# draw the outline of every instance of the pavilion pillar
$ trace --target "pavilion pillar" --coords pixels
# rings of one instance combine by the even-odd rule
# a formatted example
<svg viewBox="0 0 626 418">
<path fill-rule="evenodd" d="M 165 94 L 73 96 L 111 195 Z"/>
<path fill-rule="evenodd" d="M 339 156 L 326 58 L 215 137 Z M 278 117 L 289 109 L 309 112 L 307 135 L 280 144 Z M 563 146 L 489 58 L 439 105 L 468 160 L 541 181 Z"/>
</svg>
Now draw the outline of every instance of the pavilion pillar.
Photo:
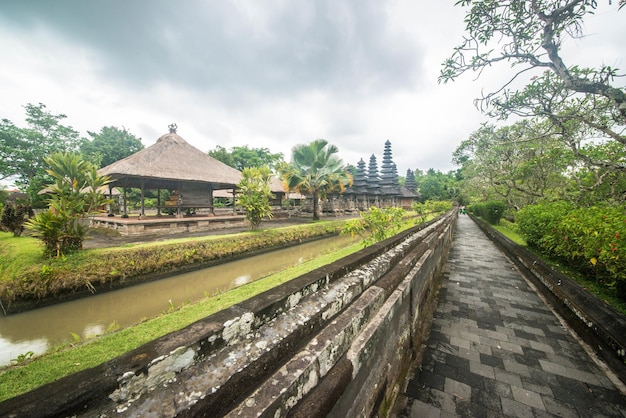
<svg viewBox="0 0 626 418">
<path fill-rule="evenodd" d="M 141 187 L 141 205 L 140 218 L 144 218 L 145 216 L 145 186 L 144 179 L 141 179 L 141 183 L 140 181 Z"/>
<path fill-rule="evenodd" d="M 232 190 L 232 214 L 235 215 L 236 213 L 236 190 L 234 187 Z"/>
<path fill-rule="evenodd" d="M 177 200 L 177 213 L 176 218 L 183 218 L 182 208 L 181 207 L 183 203 L 183 199 L 182 195 L 181 184 L 179 180 L 177 183 L 178 202 Z"/>
<path fill-rule="evenodd" d="M 215 216 L 214 208 L 214 204 L 213 187 L 211 184 L 209 187 L 209 197 L 210 215 L 208 216 Z"/>
<path fill-rule="evenodd" d="M 157 217 L 160 217 L 161 215 L 161 192 L 160 194 L 161 188 L 157 189 Z"/>
<path fill-rule="evenodd" d="M 108 212 L 107 216 L 109 217 L 113 217 L 114 216 L 113 209 L 113 202 L 112 185 L 109 183 L 108 187 L 109 191 L 109 197 L 110 203 L 106 206 L 108 206 Z"/>
<path fill-rule="evenodd" d="M 128 218 L 127 207 L 127 192 L 126 187 L 124 184 L 123 191 L 123 206 L 122 210 L 123 214 L 122 213 L 122 218 Z"/>
</svg>

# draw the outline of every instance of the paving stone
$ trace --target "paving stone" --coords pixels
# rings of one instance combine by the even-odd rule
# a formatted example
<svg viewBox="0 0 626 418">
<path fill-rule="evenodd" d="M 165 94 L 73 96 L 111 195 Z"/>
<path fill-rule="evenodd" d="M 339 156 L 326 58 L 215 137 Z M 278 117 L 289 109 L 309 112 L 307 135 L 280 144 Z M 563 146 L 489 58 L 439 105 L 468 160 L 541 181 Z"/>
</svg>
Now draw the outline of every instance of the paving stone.
<svg viewBox="0 0 626 418">
<path fill-rule="evenodd" d="M 543 401 L 547 412 L 560 417 L 574 417 L 578 415 L 576 408 L 566 403 L 560 401 L 548 396 L 544 396 Z"/>
<path fill-rule="evenodd" d="M 477 404 L 478 404 L 486 408 L 486 409 L 501 413 L 501 403 L 500 396 L 495 393 L 484 390 L 480 390 L 472 387 L 471 402 Z"/>
<path fill-rule="evenodd" d="M 542 395 L 553 396 L 553 393 L 549 385 L 543 385 L 533 380 L 525 377 L 521 377 L 522 385 L 523 388 L 540 394 Z"/>
<path fill-rule="evenodd" d="M 479 389 L 484 389 L 484 377 L 465 369 L 459 369 L 458 371 L 457 378 L 459 381 L 464 383 L 470 386 L 475 387 Z"/>
<path fill-rule="evenodd" d="M 438 408 L 429 404 L 419 401 L 415 400 L 411 405 L 409 417 L 437 418 L 441 418 L 441 410 Z"/>
<path fill-rule="evenodd" d="M 469 369 L 470 365 L 470 360 L 467 359 L 462 357 L 450 354 L 446 354 L 446 364 L 450 366 L 454 367 L 458 369 L 460 368 L 463 369 Z"/>
<path fill-rule="evenodd" d="M 503 415 L 507 417 L 526 418 L 535 418 L 531 407 L 525 404 L 506 398 L 501 399 Z"/>
<path fill-rule="evenodd" d="M 495 356 L 481 353 L 480 356 L 480 363 L 486 365 L 499 368 L 504 370 L 504 365 L 502 359 Z"/>
<path fill-rule="evenodd" d="M 511 384 L 492 379 L 484 379 L 483 384 L 485 392 L 487 392 L 499 397 L 512 398 Z"/>
<path fill-rule="evenodd" d="M 530 377 L 530 374 L 528 366 L 519 363 L 514 361 L 507 360 L 503 360 L 504 368 L 508 371 L 519 376 L 523 376 Z"/>
<path fill-rule="evenodd" d="M 514 354 L 513 356 L 516 362 L 520 364 L 526 365 L 526 366 L 535 368 L 539 368 L 541 367 L 539 361 L 539 359 L 523 354 L 525 355 L 519 354 Z"/>
<path fill-rule="evenodd" d="M 445 377 L 444 376 L 427 371 L 422 371 L 419 376 L 417 380 L 417 385 L 415 385 L 415 390 L 419 390 L 419 388 L 424 386 L 437 389 L 439 390 L 443 390 L 445 381 Z"/>
<path fill-rule="evenodd" d="M 471 400 L 471 386 L 453 379 L 447 378 L 446 377 L 444 389 L 444 392 L 452 396 L 457 399 L 464 400 Z"/>
<path fill-rule="evenodd" d="M 521 377 L 517 374 L 512 373 L 505 370 L 495 369 L 494 368 L 495 378 L 497 381 L 517 386 L 522 386 Z"/>
<path fill-rule="evenodd" d="M 512 386 L 511 388 L 513 396 L 513 399 L 519 402 L 541 410 L 546 410 L 542 400 L 541 394 L 532 391 L 521 387 Z"/>
<path fill-rule="evenodd" d="M 494 367 L 485 364 L 474 362 L 470 362 L 470 372 L 485 377 L 492 379 L 495 379 Z"/>
<path fill-rule="evenodd" d="M 434 368 L 433 373 L 446 378 L 456 379 L 458 374 L 458 368 L 450 366 L 450 365 L 438 362 L 436 362 Z"/>
<path fill-rule="evenodd" d="M 530 344 L 531 348 L 548 353 L 549 354 L 554 354 L 554 350 L 550 345 L 530 340 Z"/>
<path fill-rule="evenodd" d="M 459 348 L 463 348 L 468 349 L 471 347 L 471 341 L 458 337 L 450 337 L 450 344 Z"/>
</svg>

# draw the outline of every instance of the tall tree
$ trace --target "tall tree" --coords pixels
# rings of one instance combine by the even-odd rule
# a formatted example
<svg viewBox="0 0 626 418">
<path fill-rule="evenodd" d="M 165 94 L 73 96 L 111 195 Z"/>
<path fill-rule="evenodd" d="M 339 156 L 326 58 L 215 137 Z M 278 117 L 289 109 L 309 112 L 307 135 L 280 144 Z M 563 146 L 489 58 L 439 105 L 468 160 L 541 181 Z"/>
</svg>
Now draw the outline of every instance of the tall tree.
<svg viewBox="0 0 626 418">
<path fill-rule="evenodd" d="M 341 159 L 337 156 L 338 148 L 323 139 L 317 139 L 308 144 L 301 144 L 292 148 L 292 159 L 290 163 L 280 165 L 278 170 L 286 188 L 311 196 L 313 201 L 313 219 L 319 220 L 319 198 L 324 199 L 329 192 L 342 192 L 346 186 L 352 184 L 352 176 L 345 167 Z"/>
<path fill-rule="evenodd" d="M 113 126 L 102 127 L 99 133 L 88 132 L 91 140 L 84 139 L 80 147 L 80 151 L 84 157 L 95 164 L 99 167 L 104 167 L 129 156 L 143 149 L 144 147 L 141 140 L 124 128 L 121 129 Z"/>
<path fill-rule="evenodd" d="M 60 151 L 65 151 L 69 152 L 77 150 L 79 143 L 79 133 L 70 126 L 66 126 L 61 123 L 67 116 L 63 114 L 54 114 L 48 111 L 44 104 L 40 103 L 36 105 L 30 104 L 25 105 L 27 126 L 23 128 L 18 127 L 8 120 L 3 118 L 0 124 L 0 179 L 11 177 L 19 187 L 26 188 L 31 198 L 35 197 L 41 185 L 47 183 L 45 169 L 44 157 Z"/>
<path fill-rule="evenodd" d="M 512 115 L 543 118 L 551 122 L 551 134 L 559 136 L 584 165 L 626 172 L 626 137 L 622 128 L 626 123 L 626 90 L 615 82 L 620 76 L 618 69 L 605 65 L 588 68 L 566 63 L 561 54 L 561 46 L 566 38 L 582 38 L 584 20 L 599 8 L 597 0 L 538 0 L 526 1 L 460 0 L 456 4 L 468 8 L 466 16 L 466 34 L 463 41 L 446 61 L 440 75 L 440 81 L 448 82 L 469 71 L 481 73 L 488 68 L 502 62 L 509 63 L 513 69 L 510 80 L 501 87 L 478 100 L 479 107 L 490 115 L 502 118 Z M 622 150 L 614 159 L 599 158 L 593 147 L 587 146 L 590 139 L 596 144 L 612 140 L 619 144 Z M 522 81 L 522 75 L 527 75 L 526 86 L 517 92 L 510 89 L 514 82 Z M 619 6 L 612 6 L 617 13 L 626 3 L 620 0 Z"/>
<path fill-rule="evenodd" d="M 495 200 L 504 201 L 511 207 L 518 208 L 544 200 L 563 198 L 565 189 L 571 176 L 565 176 L 572 166 L 573 156 L 570 150 L 553 135 L 541 135 L 546 129 L 546 123 L 537 124 L 524 120 L 510 126 L 498 127 L 486 124 L 476 131 L 456 149 L 453 155 L 453 162 L 462 166 L 467 192 L 472 192 L 480 200 Z"/>
<path fill-rule="evenodd" d="M 273 167 L 284 161 L 284 157 L 282 153 L 271 153 L 268 148 L 250 148 L 246 145 L 232 147 L 230 152 L 223 147 L 218 145 L 214 150 L 207 152 L 210 156 L 236 169 L 241 171 L 246 168 L 253 167 Z"/>
<path fill-rule="evenodd" d="M 439 201 L 456 200 L 458 195 L 458 182 L 453 172 L 443 173 L 441 171 L 429 168 L 424 175 L 420 170 L 416 170 L 414 174 L 415 181 L 422 201 L 426 201 L 430 200 L 435 201 Z"/>
</svg>

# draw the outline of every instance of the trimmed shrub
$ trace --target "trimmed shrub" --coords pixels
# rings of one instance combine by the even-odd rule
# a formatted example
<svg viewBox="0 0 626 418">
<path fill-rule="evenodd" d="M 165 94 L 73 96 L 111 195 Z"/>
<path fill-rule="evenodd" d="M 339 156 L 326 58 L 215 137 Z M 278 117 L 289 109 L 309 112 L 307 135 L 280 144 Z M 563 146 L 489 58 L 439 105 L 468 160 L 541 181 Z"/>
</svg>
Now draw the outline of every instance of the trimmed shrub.
<svg viewBox="0 0 626 418">
<path fill-rule="evenodd" d="M 488 201 L 484 202 L 475 203 L 469 206 L 470 212 L 479 217 L 485 220 L 493 225 L 498 225 L 500 220 L 504 216 L 507 206 L 504 202 L 498 201 Z"/>
<path fill-rule="evenodd" d="M 585 208 L 576 208 L 564 202 L 526 206 L 517 215 L 517 222 L 519 230 L 529 245 L 548 255 L 565 261 L 570 265 L 585 274 L 610 287 L 617 287 L 620 298 L 626 300 L 626 229 L 626 208 L 616 206 L 597 206 Z"/>
</svg>

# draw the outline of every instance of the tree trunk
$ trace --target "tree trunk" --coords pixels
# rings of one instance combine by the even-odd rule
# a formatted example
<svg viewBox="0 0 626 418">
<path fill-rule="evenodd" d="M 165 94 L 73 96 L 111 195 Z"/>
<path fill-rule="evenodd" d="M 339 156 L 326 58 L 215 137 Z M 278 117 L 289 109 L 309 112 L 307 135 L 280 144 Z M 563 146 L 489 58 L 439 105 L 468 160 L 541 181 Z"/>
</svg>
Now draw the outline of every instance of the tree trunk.
<svg viewBox="0 0 626 418">
<path fill-rule="evenodd" d="M 319 211 L 318 192 L 316 189 L 313 193 L 313 220 L 319 220 L 320 218 Z"/>
</svg>

